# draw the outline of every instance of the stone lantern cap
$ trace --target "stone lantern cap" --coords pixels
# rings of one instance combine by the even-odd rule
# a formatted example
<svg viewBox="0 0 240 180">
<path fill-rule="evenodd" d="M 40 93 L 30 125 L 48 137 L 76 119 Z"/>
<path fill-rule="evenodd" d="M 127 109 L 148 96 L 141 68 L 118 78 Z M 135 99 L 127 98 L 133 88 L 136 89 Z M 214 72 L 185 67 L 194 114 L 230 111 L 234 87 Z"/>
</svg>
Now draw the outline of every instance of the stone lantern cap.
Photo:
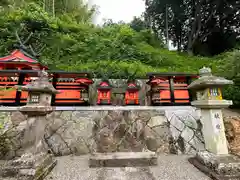
<svg viewBox="0 0 240 180">
<path fill-rule="evenodd" d="M 203 68 L 199 70 L 199 75 L 200 75 L 199 79 L 196 80 L 191 83 L 188 87 L 188 89 L 193 89 L 197 90 L 198 89 L 202 89 L 212 87 L 221 87 L 221 86 L 233 84 L 233 81 L 225 79 L 226 78 L 222 77 L 213 76 L 210 68 L 204 67 Z"/>
<path fill-rule="evenodd" d="M 49 83 L 48 74 L 45 70 L 41 70 L 43 71 L 38 72 L 38 79 L 37 79 L 34 81 L 33 81 L 25 86 L 17 86 L 18 89 L 23 91 L 34 92 L 40 92 L 45 93 L 56 94 L 61 93 L 55 89 L 51 83 Z"/>
</svg>

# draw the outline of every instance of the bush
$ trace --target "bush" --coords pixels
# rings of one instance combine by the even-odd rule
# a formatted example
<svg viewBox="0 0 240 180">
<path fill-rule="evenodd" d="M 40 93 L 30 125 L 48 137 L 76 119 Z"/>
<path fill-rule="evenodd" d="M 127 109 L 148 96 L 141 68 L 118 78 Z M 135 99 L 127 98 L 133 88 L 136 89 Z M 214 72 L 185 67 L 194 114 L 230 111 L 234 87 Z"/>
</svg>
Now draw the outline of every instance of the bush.
<svg viewBox="0 0 240 180">
<path fill-rule="evenodd" d="M 219 61 L 220 64 L 218 66 L 219 69 L 218 74 L 227 78 L 233 80 L 234 84 L 225 88 L 224 89 L 223 94 L 224 98 L 231 100 L 233 100 L 234 105 L 232 106 L 235 107 L 240 107 L 240 64 L 240 50 L 236 49 L 231 52 L 227 52 L 220 55 L 216 57 Z"/>
</svg>

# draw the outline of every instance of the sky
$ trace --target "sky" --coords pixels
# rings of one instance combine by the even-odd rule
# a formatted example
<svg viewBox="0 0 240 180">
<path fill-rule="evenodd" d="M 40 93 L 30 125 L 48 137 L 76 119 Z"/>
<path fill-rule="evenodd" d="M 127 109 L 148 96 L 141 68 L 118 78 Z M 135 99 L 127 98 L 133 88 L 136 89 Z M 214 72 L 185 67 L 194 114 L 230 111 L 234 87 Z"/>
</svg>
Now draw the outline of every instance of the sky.
<svg viewBox="0 0 240 180">
<path fill-rule="evenodd" d="M 100 25 L 104 23 L 104 19 L 111 19 L 115 22 L 122 21 L 126 22 L 130 22 L 133 18 L 135 16 L 141 16 L 145 9 L 145 4 L 144 0 L 88 0 L 90 4 L 94 4 L 98 6 L 98 12 L 93 22 Z"/>
</svg>

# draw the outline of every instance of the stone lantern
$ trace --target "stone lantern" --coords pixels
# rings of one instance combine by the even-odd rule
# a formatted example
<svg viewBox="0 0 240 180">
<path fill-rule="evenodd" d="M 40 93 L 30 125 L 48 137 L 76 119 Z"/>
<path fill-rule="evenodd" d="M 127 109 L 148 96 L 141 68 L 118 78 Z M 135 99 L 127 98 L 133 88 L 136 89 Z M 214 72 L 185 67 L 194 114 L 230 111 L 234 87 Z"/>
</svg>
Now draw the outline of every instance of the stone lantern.
<svg viewBox="0 0 240 180">
<path fill-rule="evenodd" d="M 29 116 L 43 116 L 52 112 L 53 111 L 53 107 L 51 107 L 51 103 L 52 95 L 55 94 L 59 93 L 53 86 L 53 85 L 49 83 L 48 77 L 48 73 L 43 70 L 38 73 L 39 78 L 36 80 L 30 83 L 25 86 L 18 86 L 18 89 L 23 91 L 27 91 L 28 93 L 27 103 L 26 106 L 21 107 L 20 106 L 19 111 Z"/>
<path fill-rule="evenodd" d="M 222 99 L 222 88 L 223 86 L 233 84 L 233 81 L 225 79 L 226 78 L 221 77 L 217 77 L 212 75 L 211 70 L 210 68 L 203 67 L 199 72 L 200 78 L 193 82 L 188 86 L 188 89 L 195 91 L 197 99 L 191 103 L 194 106 L 201 108 L 209 108 L 207 107 L 216 108 L 225 108 L 232 104 L 232 101 Z"/>
<path fill-rule="evenodd" d="M 232 101 L 228 100 L 224 100 L 222 97 L 222 92 L 221 88 L 225 85 L 233 84 L 233 81 L 228 80 L 222 77 L 217 77 L 212 75 L 210 68 L 203 67 L 199 72 L 200 77 L 189 85 L 188 88 L 189 89 L 196 92 L 196 100 L 190 103 L 201 110 L 201 122 L 203 126 L 202 131 L 204 138 L 206 151 L 202 151 L 198 152 L 194 158 L 190 158 L 190 162 L 199 169 L 204 172 L 207 173 L 216 179 L 234 178 L 239 179 L 240 177 L 240 159 L 233 155 L 228 154 L 228 144 L 226 138 L 224 124 L 223 120 L 222 109 L 232 105 Z"/>
<path fill-rule="evenodd" d="M 201 109 L 201 114 L 202 118 L 201 120 L 203 124 L 203 133 L 205 142 L 205 146 L 207 150 L 216 154 L 228 154 L 227 141 L 225 136 L 225 132 L 223 120 L 222 113 L 221 109 L 232 105 L 232 101 L 228 100 L 224 100 L 222 97 L 222 93 L 221 88 L 225 85 L 233 84 L 233 81 L 228 80 L 222 77 L 217 77 L 212 75 L 210 68 L 203 67 L 199 72 L 200 78 L 195 81 L 191 83 L 188 87 L 188 89 L 195 91 L 197 95 L 196 94 L 197 99 L 190 103 L 194 106 Z"/>
<path fill-rule="evenodd" d="M 0 170 L 0 176 L 13 176 L 18 178 L 19 180 L 20 176 L 23 180 L 36 179 L 40 179 L 44 177 L 48 171 L 48 174 L 52 168 L 56 165 L 56 160 L 53 160 L 53 156 L 48 153 L 48 148 L 46 144 L 44 139 L 45 129 L 47 125 L 47 120 L 46 115 L 53 111 L 53 107 L 51 107 L 51 99 L 52 95 L 59 92 L 49 83 L 48 77 L 48 73 L 43 70 L 37 74 L 39 76 L 37 80 L 32 82 L 25 86 L 18 86 L 18 89 L 28 92 L 28 96 L 27 103 L 25 106 L 19 108 L 19 111 L 27 116 L 27 125 L 25 129 L 23 139 L 22 146 L 24 153 L 20 158 L 10 161 L 5 167 Z"/>
</svg>

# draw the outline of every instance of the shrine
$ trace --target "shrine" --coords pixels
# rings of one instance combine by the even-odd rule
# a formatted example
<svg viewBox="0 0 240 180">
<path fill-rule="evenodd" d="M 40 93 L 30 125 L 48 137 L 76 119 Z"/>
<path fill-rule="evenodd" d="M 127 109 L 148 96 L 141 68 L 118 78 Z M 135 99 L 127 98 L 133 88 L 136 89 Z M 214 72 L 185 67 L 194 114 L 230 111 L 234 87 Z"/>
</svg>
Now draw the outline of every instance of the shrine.
<svg viewBox="0 0 240 180">
<path fill-rule="evenodd" d="M 111 99 L 111 93 L 112 87 L 109 81 L 108 80 L 104 80 L 98 84 L 97 87 L 97 104 L 100 105 L 108 105 L 112 104 Z"/>
<path fill-rule="evenodd" d="M 26 52 L 20 49 L 15 49 L 10 55 L 3 57 L 0 58 L 0 70 L 37 70 L 48 69 L 48 67 L 43 65 Z M 15 99 L 12 99 L 12 97 L 16 97 L 17 99 L 23 98 L 21 99 L 26 99 L 21 102 L 26 103 L 27 96 L 27 92 L 20 93 L 20 92 L 13 88 L 16 85 L 24 85 L 28 84 L 31 80 L 31 78 L 26 74 L 20 73 L 18 77 L 11 76 L 10 78 L 6 73 L 6 76 L 1 75 L 0 78 L 0 87 L 2 87 L 6 89 L 12 89 L 4 93 L 4 99 L 0 100 L 1 103 L 15 103 Z M 19 99 L 18 101 L 20 104 Z"/>
<path fill-rule="evenodd" d="M 54 71 L 50 71 L 48 67 L 40 63 L 37 59 L 36 53 L 29 53 L 23 45 L 16 49 L 9 55 L 0 58 L 0 88 L 2 89 L 1 93 L 0 104 L 10 106 L 14 106 L 25 105 L 27 101 L 28 92 L 22 92 L 15 89 L 14 86 L 19 85 L 26 85 L 36 79 L 37 71 L 45 69 L 49 75 L 49 82 L 51 82 L 54 88 L 60 91 L 60 93 L 52 96 L 52 105 L 58 106 L 77 105 L 77 106 L 90 104 L 89 99 L 89 88 L 94 82 L 91 78 L 91 73 L 87 72 L 74 72 Z M 147 73 L 148 80 L 147 84 L 151 87 L 149 93 L 150 104 L 147 105 L 189 105 L 192 97 L 187 88 L 191 81 L 191 79 L 197 78 L 198 75 L 182 73 Z M 127 80 L 127 84 L 123 85 L 125 89 L 120 93 L 121 97 L 116 99 L 123 101 L 119 104 L 132 105 L 139 105 L 141 101 L 139 95 L 141 88 L 134 80 Z M 110 105 L 114 104 L 112 97 L 114 94 L 115 86 L 110 84 L 109 79 L 105 78 L 95 87 L 94 87 L 97 94 L 97 100 L 96 104 L 101 105 Z M 211 93 L 219 93 L 215 90 L 212 90 Z M 116 96 L 120 94 L 115 93 Z"/>
<path fill-rule="evenodd" d="M 174 73 L 148 73 L 147 76 L 149 77 L 149 81 L 147 83 L 150 87 L 151 88 L 149 92 L 150 96 L 150 100 L 152 105 L 171 105 L 175 104 L 182 105 L 189 105 L 191 100 L 191 95 L 188 90 L 187 87 L 190 83 L 192 79 L 197 78 L 197 75 L 192 74 Z"/>
<path fill-rule="evenodd" d="M 16 85 L 26 85 L 36 79 L 37 71 L 44 69 L 49 71 L 47 66 L 45 66 L 40 63 L 31 56 L 21 50 L 16 50 L 11 53 L 11 55 L 0 58 L 0 86 L 2 90 L 2 96 L 0 99 L 0 103 L 6 105 L 23 105 L 27 103 L 28 92 L 24 92 L 18 91 L 13 87 Z M 88 86 L 93 83 L 90 73 L 84 72 L 69 73 L 62 71 L 51 71 L 49 74 L 50 80 L 56 89 L 61 90 L 61 93 L 53 97 L 54 104 L 62 105 L 71 104 L 88 104 Z"/>
<path fill-rule="evenodd" d="M 56 79 L 53 79 L 53 83 L 56 89 L 60 90 L 61 92 L 62 93 L 56 95 L 56 96 L 53 100 L 54 105 L 62 106 L 71 105 L 89 105 L 89 86 L 94 82 L 91 78 L 91 74 L 87 72 L 72 72 L 56 71 L 52 71 L 53 77 Z"/>
<path fill-rule="evenodd" d="M 141 86 L 137 85 L 136 81 L 128 81 L 127 84 L 127 86 L 125 94 L 125 104 L 128 105 L 139 105 L 139 93 L 140 87 Z"/>
</svg>

